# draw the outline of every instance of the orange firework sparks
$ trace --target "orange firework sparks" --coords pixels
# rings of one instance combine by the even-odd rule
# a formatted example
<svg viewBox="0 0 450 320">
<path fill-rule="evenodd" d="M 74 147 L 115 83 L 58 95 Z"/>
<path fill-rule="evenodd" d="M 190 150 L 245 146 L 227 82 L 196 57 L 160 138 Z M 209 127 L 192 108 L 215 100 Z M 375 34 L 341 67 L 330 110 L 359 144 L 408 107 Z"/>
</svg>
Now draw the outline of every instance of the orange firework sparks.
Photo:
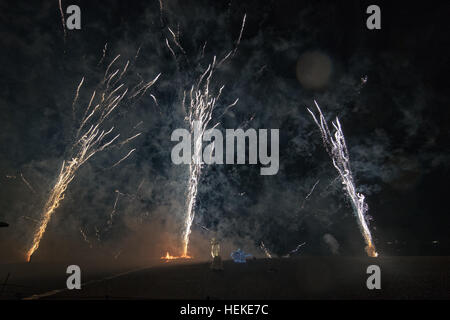
<svg viewBox="0 0 450 320">
<path fill-rule="evenodd" d="M 369 257 L 378 257 L 378 253 L 376 251 L 375 247 L 371 243 L 365 247 L 366 253 L 367 253 Z"/>
<path fill-rule="evenodd" d="M 96 91 L 93 93 L 89 103 L 85 110 L 76 134 L 74 143 L 71 148 L 72 152 L 71 160 L 63 162 L 58 178 L 50 193 L 45 205 L 37 230 L 35 231 L 32 244 L 26 254 L 27 261 L 30 261 L 33 254 L 39 247 L 41 240 L 44 235 L 48 224 L 52 216 L 64 198 L 65 192 L 71 182 L 75 177 L 78 169 L 93 156 L 98 153 L 117 143 L 120 134 L 116 134 L 113 138 L 110 134 L 114 129 L 114 127 L 108 130 L 102 128 L 109 115 L 116 109 L 126 96 L 127 98 L 128 88 L 123 88 L 123 84 L 116 84 L 121 79 L 127 68 L 128 61 L 119 77 L 111 84 L 112 79 L 118 74 L 119 68 L 114 72 L 109 72 L 110 68 L 120 55 L 118 55 L 110 64 L 107 69 L 102 84 L 104 86 L 100 95 L 97 95 L 97 104 L 93 103 L 96 96 Z M 142 96 L 157 80 L 160 74 L 153 80 L 144 84 L 139 84 L 131 90 L 132 95 L 130 99 Z M 80 89 L 84 82 L 84 77 L 77 88 L 76 95 L 72 105 L 75 119 L 75 106 L 77 103 Z M 140 134 L 137 134 L 118 144 L 125 144 L 136 138 Z M 114 167 L 127 158 L 136 149 L 132 149 L 129 153 L 113 166 Z"/>
</svg>

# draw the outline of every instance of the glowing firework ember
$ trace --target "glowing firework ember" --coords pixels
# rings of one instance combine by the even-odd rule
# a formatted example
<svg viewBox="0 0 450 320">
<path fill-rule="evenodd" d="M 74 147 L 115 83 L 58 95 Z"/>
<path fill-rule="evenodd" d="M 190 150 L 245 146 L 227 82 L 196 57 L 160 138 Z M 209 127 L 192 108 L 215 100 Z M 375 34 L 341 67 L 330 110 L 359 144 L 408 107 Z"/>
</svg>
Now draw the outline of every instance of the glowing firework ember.
<svg viewBox="0 0 450 320">
<path fill-rule="evenodd" d="M 75 177 L 77 170 L 87 161 L 97 153 L 116 144 L 116 142 L 121 134 L 117 134 L 112 137 L 113 127 L 107 130 L 103 129 L 103 125 L 110 115 L 119 105 L 127 95 L 129 89 L 123 88 L 124 84 L 117 84 L 125 73 L 128 66 L 128 62 L 118 77 L 114 78 L 119 74 L 119 69 L 113 72 L 108 71 L 119 57 L 118 55 L 108 67 L 101 85 L 100 94 L 93 93 L 76 132 L 74 142 L 70 150 L 71 154 L 68 161 L 63 161 L 59 174 L 47 200 L 44 207 L 41 219 L 34 235 L 32 244 L 26 255 L 27 261 L 30 261 L 32 255 L 39 248 L 40 242 L 46 230 L 48 224 L 55 211 L 59 206 L 64 197 L 65 192 L 70 183 Z M 153 80 L 144 84 L 141 83 L 131 90 L 132 98 L 143 95 L 147 89 L 155 83 L 159 75 Z M 80 89 L 84 81 L 84 77 L 78 86 L 72 106 L 74 115 L 75 115 L 75 109 Z M 137 135 L 127 139 L 119 144 L 127 143 L 136 137 Z M 132 153 L 133 149 L 127 155 L 122 161 Z M 98 102 L 94 103 L 96 95 Z M 89 125 L 89 130 L 85 128 Z"/>
<path fill-rule="evenodd" d="M 365 215 L 368 209 L 366 204 L 364 195 L 356 192 L 353 176 L 350 167 L 350 163 L 349 156 L 343 132 L 338 118 L 336 117 L 335 121 L 332 124 L 335 130 L 334 135 L 331 134 L 326 121 L 317 102 L 315 100 L 314 102 L 319 113 L 319 121 L 310 109 L 308 110 L 320 130 L 325 147 L 332 160 L 334 166 L 338 172 L 345 190 L 351 201 L 354 212 L 357 218 L 360 229 L 366 244 L 365 249 L 369 257 L 377 257 L 378 254 L 373 243 L 371 234 L 366 222 Z"/>
</svg>

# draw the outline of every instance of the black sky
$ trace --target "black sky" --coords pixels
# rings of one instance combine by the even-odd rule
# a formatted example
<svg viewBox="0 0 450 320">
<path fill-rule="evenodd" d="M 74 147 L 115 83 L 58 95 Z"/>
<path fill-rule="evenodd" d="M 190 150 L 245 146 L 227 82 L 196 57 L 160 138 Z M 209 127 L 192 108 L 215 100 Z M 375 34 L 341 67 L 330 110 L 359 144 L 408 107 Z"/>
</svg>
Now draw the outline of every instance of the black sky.
<svg viewBox="0 0 450 320">
<path fill-rule="evenodd" d="M 238 246 L 256 246 L 262 240 L 274 253 L 285 254 L 306 240 L 304 252 L 310 254 L 332 254 L 323 235 L 330 234 L 338 241 L 340 254 L 363 255 L 364 245 L 349 203 L 343 193 L 330 160 L 321 143 L 320 134 L 306 110 L 316 99 L 329 120 L 339 115 L 347 141 L 358 190 L 366 195 L 374 238 L 380 253 L 388 255 L 448 255 L 450 251 L 450 218 L 447 200 L 449 173 L 449 30 L 450 5 L 445 1 L 415 3 L 407 1 L 377 1 L 382 13 L 382 30 L 368 30 L 365 25 L 367 1 L 163 1 L 162 16 L 158 1 L 62 1 L 63 5 L 78 4 L 82 13 L 82 30 L 68 31 L 65 39 L 56 1 L 0 1 L 0 67 L 0 219 L 10 223 L 10 227 L 0 230 L 1 258 L 13 259 L 29 245 L 33 228 L 28 218 L 37 219 L 63 159 L 67 156 L 72 125 L 71 104 L 77 84 L 84 75 L 88 82 L 81 98 L 86 101 L 107 64 L 120 52 L 122 65 L 140 51 L 132 72 L 148 79 L 160 72 L 162 76 L 152 92 L 158 98 L 158 107 L 148 95 L 140 103 L 114 118 L 119 128 L 128 129 L 143 120 L 143 135 L 133 143 L 136 154 L 114 170 L 105 169 L 125 154 L 125 149 L 101 154 L 80 170 L 50 226 L 45 258 L 65 250 L 64 239 L 76 250 L 118 252 L 125 247 L 132 254 L 138 240 L 148 235 L 144 250 L 158 250 L 167 237 L 176 242 L 183 214 L 187 168 L 173 165 L 170 161 L 172 129 L 186 126 L 181 108 L 181 92 L 190 86 L 215 55 L 222 57 L 235 46 L 244 13 L 248 16 L 242 40 L 235 57 L 217 72 L 213 86 L 226 85 L 221 102 L 222 107 L 240 97 L 237 107 L 223 118 L 219 129 L 236 128 L 250 118 L 247 128 L 280 128 L 280 172 L 274 177 L 260 176 L 258 166 L 212 166 L 205 169 L 200 188 L 194 233 L 209 237 L 197 224 L 211 229 L 221 238 Z M 306 88 L 296 79 L 297 60 L 306 52 L 320 52 L 329 57 L 332 64 L 332 72 L 327 85 L 319 89 Z M 180 31 L 180 42 L 186 52 L 177 51 L 178 61 L 174 60 L 165 44 L 165 38 L 170 36 L 166 27 Z M 111 226 L 108 219 L 116 195 L 115 190 L 122 192 L 118 213 Z M 143 224 L 165 232 L 161 237 L 140 229 Z M 301 203 L 318 179 L 317 189 L 301 210 Z M 104 63 L 98 65 L 105 42 L 109 45 Z M 21 180 L 21 172 L 33 188 L 32 192 Z M 199 52 L 206 40 L 205 56 L 199 59 Z M 81 239 L 80 228 L 86 233 L 89 243 Z M 365 85 L 360 82 L 365 75 L 368 80 Z"/>
</svg>

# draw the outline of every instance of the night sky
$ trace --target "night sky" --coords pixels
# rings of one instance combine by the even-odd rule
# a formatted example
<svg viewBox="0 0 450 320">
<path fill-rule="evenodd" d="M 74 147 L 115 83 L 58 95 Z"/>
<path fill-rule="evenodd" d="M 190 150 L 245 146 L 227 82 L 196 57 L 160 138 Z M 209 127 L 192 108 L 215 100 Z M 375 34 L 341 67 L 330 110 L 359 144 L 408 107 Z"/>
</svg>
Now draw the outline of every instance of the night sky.
<svg viewBox="0 0 450 320">
<path fill-rule="evenodd" d="M 303 255 L 364 255 L 364 243 L 351 207 L 329 157 L 322 144 L 320 133 L 307 111 L 316 99 L 329 122 L 339 116 L 347 142 L 357 189 L 366 196 L 371 232 L 380 255 L 450 255 L 450 211 L 447 204 L 450 153 L 449 108 L 450 41 L 449 26 L 450 4 L 446 1 L 430 1 L 419 4 L 403 1 L 376 1 L 381 9 L 382 30 L 367 30 L 366 25 L 368 1 L 181 1 L 163 0 L 163 11 L 159 1 L 62 1 L 63 9 L 74 3 L 81 8 L 81 30 L 68 30 L 65 37 L 57 0 L 51 1 L 0 1 L 0 220 L 9 223 L 9 228 L 0 228 L 0 261 L 20 261 L 30 244 L 35 226 L 63 160 L 69 157 L 73 132 L 72 101 L 81 78 L 85 77 L 85 84 L 80 92 L 80 108 L 86 104 L 109 63 L 120 53 L 119 66 L 131 61 L 130 82 L 140 78 L 151 80 L 160 72 L 161 78 L 138 103 L 121 106 L 111 119 L 119 132 L 143 134 L 126 147 L 111 149 L 95 156 L 79 170 L 51 221 L 35 259 L 48 260 L 74 255 L 123 259 L 157 258 L 167 250 L 180 251 L 180 235 L 184 211 L 189 166 L 172 164 L 170 135 L 175 128 L 187 128 L 181 103 L 184 90 L 188 90 L 216 55 L 220 59 L 235 48 L 244 13 L 247 17 L 241 41 L 233 58 L 217 69 L 212 82 L 213 91 L 225 84 L 215 117 L 219 117 L 223 108 L 239 97 L 239 103 L 221 119 L 218 129 L 235 128 L 280 129 L 280 169 L 276 176 L 260 176 L 260 165 L 213 165 L 206 167 L 200 183 L 192 239 L 192 252 L 197 256 L 208 255 L 208 239 L 214 235 L 231 248 L 240 247 L 261 255 L 258 245 L 262 240 L 272 253 L 282 256 L 304 241 Z M 182 50 L 172 43 L 177 59 L 173 57 L 164 41 L 171 38 L 168 27 L 178 33 Z M 135 153 L 115 168 L 110 168 L 132 148 L 136 148 Z M 318 180 L 317 187 L 308 199 L 303 201 Z M 99 64 L 106 42 L 106 57 Z M 119 203 L 111 216 L 117 194 Z"/>
</svg>

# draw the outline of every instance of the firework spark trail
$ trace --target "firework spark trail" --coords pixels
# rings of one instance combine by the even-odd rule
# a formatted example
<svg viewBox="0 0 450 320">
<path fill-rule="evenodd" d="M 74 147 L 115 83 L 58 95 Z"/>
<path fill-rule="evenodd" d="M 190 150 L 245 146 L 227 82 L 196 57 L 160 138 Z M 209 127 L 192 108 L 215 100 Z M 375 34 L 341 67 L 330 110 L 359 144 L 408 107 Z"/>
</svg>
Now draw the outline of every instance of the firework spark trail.
<svg viewBox="0 0 450 320">
<path fill-rule="evenodd" d="M 340 177 L 339 175 L 331 181 L 327 186 L 327 187 L 324 188 L 324 190 L 328 190 L 328 188 L 330 188 Z"/>
<path fill-rule="evenodd" d="M 350 199 L 362 234 L 366 243 L 365 249 L 369 257 L 376 257 L 378 254 L 373 243 L 371 234 L 367 224 L 365 216 L 368 209 L 366 204 L 364 195 L 356 192 L 353 176 L 350 167 L 350 162 L 349 155 L 344 136 L 338 116 L 332 124 L 334 128 L 334 135 L 331 134 L 326 121 L 319 106 L 315 100 L 314 102 L 319 114 L 319 121 L 310 109 L 308 110 L 320 130 L 325 147 L 332 160 L 334 166 L 338 172 L 345 190 Z"/>
<path fill-rule="evenodd" d="M 175 59 L 176 61 L 176 57 L 175 53 L 171 47 L 167 38 L 165 40 L 166 45 L 171 53 L 172 55 Z"/>
<path fill-rule="evenodd" d="M 110 217 L 113 217 L 114 213 L 115 213 L 119 197 L 121 194 L 119 190 L 115 190 L 116 196 L 113 208 L 113 212 L 112 210 Z"/>
<path fill-rule="evenodd" d="M 307 195 L 304 199 L 300 208 L 301 211 L 303 209 L 306 202 L 313 192 L 320 181 L 319 179 L 313 186 L 309 193 Z"/>
<path fill-rule="evenodd" d="M 40 221 L 27 216 L 21 216 L 21 218 L 31 221 L 35 223 L 39 223 Z"/>
<path fill-rule="evenodd" d="M 238 39 L 236 43 L 235 49 L 233 51 L 233 57 L 236 54 L 238 47 L 240 44 L 243 33 L 245 27 L 246 17 L 246 13 L 243 18 L 242 27 L 241 25 L 240 33 Z"/>
<path fill-rule="evenodd" d="M 185 51 L 179 42 L 179 32 L 178 35 L 173 32 L 170 28 L 169 26 L 168 29 L 172 36 L 173 40 L 173 41 L 175 44 L 181 51 L 185 56 L 186 54 L 186 52 Z"/>
<path fill-rule="evenodd" d="M 114 215 L 115 217 L 118 201 L 120 196 L 123 195 L 119 190 L 115 190 L 116 195 L 114 203 L 113 208 L 109 216 L 109 218 L 107 222 L 108 227 L 107 229 L 111 228 L 113 223 Z"/>
<path fill-rule="evenodd" d="M 142 134 L 143 133 L 139 133 L 119 143 L 119 145 L 123 145 L 128 143 L 136 138 Z M 139 124 L 134 127 L 133 126 L 133 130 L 139 125 Z M 141 122 L 142 124 L 142 121 Z"/>
<path fill-rule="evenodd" d="M 306 200 L 310 197 L 318 183 L 321 181 L 319 179 L 313 186 L 311 190 L 307 196 L 305 197 L 305 201 Z"/>
<path fill-rule="evenodd" d="M 304 243 L 299 244 L 296 248 L 289 252 L 288 256 L 289 254 L 289 256 L 293 254 L 296 254 L 300 248 L 306 244 L 306 242 L 302 242 Z"/>
<path fill-rule="evenodd" d="M 95 233 L 97 240 L 97 241 L 101 242 L 100 231 L 96 225 L 95 228 Z"/>
<path fill-rule="evenodd" d="M 201 228 L 206 231 L 211 232 L 211 230 L 204 226 L 198 223 L 195 224 Z"/>
<path fill-rule="evenodd" d="M 154 79 L 142 85 L 142 84 L 137 85 L 133 90 L 134 91 L 133 95 L 131 95 L 130 99 L 134 98 L 139 95 L 144 95 L 149 88 L 154 85 L 154 84 L 158 79 L 160 77 L 161 73 L 159 73 Z"/>
<path fill-rule="evenodd" d="M 209 123 L 212 118 L 212 114 L 223 87 L 220 88 L 217 96 L 212 96 L 209 90 L 210 83 L 216 63 L 216 56 L 213 61 L 202 75 L 196 86 L 191 88 L 189 98 L 188 115 L 186 119 L 188 121 L 191 133 L 194 137 L 194 150 L 192 159 L 190 165 L 189 181 L 187 195 L 187 206 L 185 222 L 183 234 L 183 256 L 187 257 L 188 247 L 192 224 L 195 216 L 195 205 L 198 189 L 198 183 L 201 175 L 203 164 L 201 161 L 202 151 L 202 138 L 204 133 L 207 128 Z M 183 105 L 185 108 L 185 98 L 183 98 Z"/>
<path fill-rule="evenodd" d="M 160 16 L 160 22 L 162 27 L 164 25 L 163 18 L 164 7 L 163 2 L 162 0 L 159 0 Z"/>
<path fill-rule="evenodd" d="M 143 121 L 140 121 L 140 122 L 136 124 L 133 128 L 133 130 L 134 130 L 142 124 L 143 124 Z"/>
<path fill-rule="evenodd" d="M 217 102 L 221 95 L 224 85 L 220 88 L 215 96 L 211 94 L 209 86 L 215 69 L 217 66 L 215 55 L 213 61 L 206 70 L 200 77 L 196 85 L 191 88 L 189 95 L 189 104 L 187 108 L 185 106 L 186 95 L 183 99 L 183 107 L 186 108 L 188 113 L 186 120 L 188 121 L 191 133 L 194 138 L 194 150 L 192 159 L 190 165 L 189 181 L 187 195 L 187 208 L 183 236 L 183 257 L 188 257 L 187 253 L 192 224 L 195 216 L 195 206 L 198 189 L 198 184 L 201 176 L 203 165 L 201 161 L 202 157 L 202 138 L 211 120 Z M 237 100 L 223 109 L 227 110 L 236 104 Z M 219 124 L 217 123 L 213 128 Z"/>
<path fill-rule="evenodd" d="M 243 121 L 238 127 L 238 128 L 243 129 L 245 130 L 251 121 L 253 121 L 256 115 L 257 114 L 253 114 L 249 119 Z"/>
<path fill-rule="evenodd" d="M 159 106 L 158 102 L 156 98 L 153 94 L 150 94 L 151 97 L 154 101 L 157 107 L 158 106 Z"/>
<path fill-rule="evenodd" d="M 66 29 L 66 25 L 63 11 L 62 6 L 61 0 L 59 0 L 59 7 L 61 18 L 62 25 L 64 33 L 64 42 L 66 41 L 67 33 Z"/>
<path fill-rule="evenodd" d="M 87 236 L 84 231 L 83 231 L 81 227 L 79 228 L 80 234 L 81 234 L 84 241 L 88 244 L 90 248 L 92 248 L 92 244 L 89 240 Z"/>
<path fill-rule="evenodd" d="M 206 40 L 202 48 L 200 58 L 203 58 L 205 53 L 205 49 L 207 44 L 207 42 Z"/>
<path fill-rule="evenodd" d="M 212 94 L 209 87 L 215 69 L 227 60 L 234 56 L 240 43 L 245 23 L 246 15 L 244 15 L 241 29 L 238 40 L 234 49 L 229 52 L 217 64 L 215 55 L 213 61 L 199 78 L 196 84 L 192 86 L 188 96 L 184 93 L 182 104 L 183 108 L 188 115 L 186 119 L 188 123 L 191 134 L 194 138 L 194 150 L 189 169 L 189 177 L 187 193 L 186 210 L 186 214 L 182 236 L 182 255 L 179 257 L 173 257 L 168 254 L 161 258 L 168 260 L 174 258 L 189 258 L 188 253 L 189 240 L 192 226 L 195 215 L 195 209 L 199 182 L 204 164 L 201 162 L 202 156 L 202 138 L 212 118 L 212 114 L 215 108 L 216 103 L 221 95 L 224 86 L 220 87 L 216 95 Z M 168 27 L 173 42 L 180 50 L 189 63 L 186 52 L 181 45 L 179 39 L 179 30 L 176 34 Z M 165 43 L 176 62 L 179 69 L 177 56 L 166 37 Z M 225 114 L 227 110 L 237 104 L 238 98 L 233 103 L 226 107 L 220 118 Z M 186 108 L 186 97 L 188 100 L 188 105 Z M 206 41 L 202 51 L 203 56 Z M 219 124 L 218 122 L 213 128 Z"/>
<path fill-rule="evenodd" d="M 98 66 L 102 63 L 105 58 L 106 53 L 107 51 L 108 43 L 105 43 L 105 45 L 103 49 L 103 53 L 102 56 L 97 65 Z"/>
<path fill-rule="evenodd" d="M 110 169 L 111 169 L 117 166 L 128 158 L 136 149 L 131 149 L 133 150 L 130 150 L 128 154 L 121 159 L 109 168 Z"/>
<path fill-rule="evenodd" d="M 262 241 L 261 240 L 260 247 L 264 252 L 267 257 L 271 259 L 272 259 L 272 256 Z"/>
<path fill-rule="evenodd" d="M 74 98 L 72 105 L 72 108 L 73 120 L 75 123 L 75 107 L 78 100 L 80 88 L 81 88 L 84 82 L 84 77 L 83 77 L 77 88 L 75 97 Z M 94 96 L 93 95 L 91 100 L 92 100 Z"/>
<path fill-rule="evenodd" d="M 135 57 L 135 62 L 138 58 L 141 50 L 142 44 L 138 47 Z"/>
<path fill-rule="evenodd" d="M 99 102 L 90 110 L 95 96 L 94 92 L 81 120 L 75 139 L 71 149 L 71 160 L 67 161 L 63 161 L 60 172 L 45 204 L 40 222 L 34 235 L 32 244 L 26 255 L 27 260 L 30 261 L 32 254 L 39 248 L 40 242 L 45 232 L 50 219 L 64 198 L 65 192 L 70 183 L 74 179 L 78 169 L 94 155 L 114 145 L 120 134 L 117 134 L 112 137 L 113 127 L 108 130 L 104 129 L 102 125 L 112 112 L 123 100 L 128 92 L 128 88 L 122 88 L 124 84 L 120 84 L 115 87 L 109 87 L 108 79 L 112 79 L 112 74 L 108 73 L 110 68 L 119 57 L 118 55 L 108 67 L 103 80 L 102 85 L 106 85 L 99 95 Z M 77 102 L 79 91 L 84 80 L 84 78 L 77 88 L 76 95 L 73 103 L 74 107 Z M 153 84 L 159 76 L 149 83 Z M 146 84 L 145 90 L 149 89 L 149 84 Z M 90 125 L 89 130 L 84 127 Z"/>
<path fill-rule="evenodd" d="M 29 182 L 26 180 L 22 173 L 20 173 L 21 178 L 22 180 L 30 190 L 34 193 L 36 193 L 36 192 Z"/>
<path fill-rule="evenodd" d="M 143 178 L 139 185 L 136 192 L 138 194 L 141 188 L 145 181 L 145 177 L 144 180 Z"/>
</svg>

